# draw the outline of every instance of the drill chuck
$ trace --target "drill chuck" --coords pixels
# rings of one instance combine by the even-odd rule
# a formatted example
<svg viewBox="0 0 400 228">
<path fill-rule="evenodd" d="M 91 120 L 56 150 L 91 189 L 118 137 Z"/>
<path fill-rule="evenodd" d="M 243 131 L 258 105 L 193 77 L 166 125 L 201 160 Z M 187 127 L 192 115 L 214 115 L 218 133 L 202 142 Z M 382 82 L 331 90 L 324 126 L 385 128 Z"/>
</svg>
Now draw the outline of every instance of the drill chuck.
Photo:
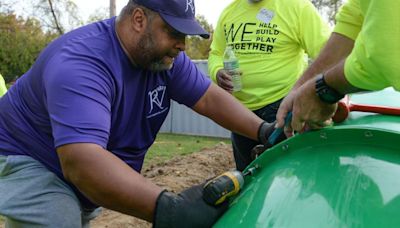
<svg viewBox="0 0 400 228">
<path fill-rule="evenodd" d="M 217 205 L 225 201 L 229 197 L 237 194 L 244 185 L 244 179 L 243 174 L 239 171 L 235 170 L 226 172 L 207 182 L 203 190 L 203 199 L 208 203 L 212 205 Z"/>
</svg>

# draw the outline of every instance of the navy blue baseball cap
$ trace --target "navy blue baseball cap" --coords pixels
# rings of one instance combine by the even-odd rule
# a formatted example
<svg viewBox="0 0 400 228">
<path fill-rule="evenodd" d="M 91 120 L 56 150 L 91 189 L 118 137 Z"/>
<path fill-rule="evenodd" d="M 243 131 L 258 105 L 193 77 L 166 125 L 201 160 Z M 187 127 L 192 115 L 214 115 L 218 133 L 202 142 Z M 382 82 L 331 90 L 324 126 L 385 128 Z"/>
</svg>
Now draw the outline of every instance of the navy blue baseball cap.
<svg viewBox="0 0 400 228">
<path fill-rule="evenodd" d="M 181 33 L 188 35 L 198 35 L 204 38 L 209 38 L 209 34 L 197 21 L 195 17 L 195 9 L 194 0 L 135 0 L 136 3 L 156 12 L 161 16 L 164 21 L 176 30 Z"/>
</svg>

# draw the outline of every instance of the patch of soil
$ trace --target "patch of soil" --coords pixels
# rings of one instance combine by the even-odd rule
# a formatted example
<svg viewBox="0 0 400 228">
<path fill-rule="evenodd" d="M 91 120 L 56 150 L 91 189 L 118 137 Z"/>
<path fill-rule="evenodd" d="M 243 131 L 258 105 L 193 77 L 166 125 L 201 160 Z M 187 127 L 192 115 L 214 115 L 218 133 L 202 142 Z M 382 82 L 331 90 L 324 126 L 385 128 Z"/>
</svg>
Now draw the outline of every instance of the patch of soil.
<svg viewBox="0 0 400 228">
<path fill-rule="evenodd" d="M 232 147 L 222 142 L 213 148 L 209 148 L 190 154 L 190 155 L 178 157 L 163 163 L 143 168 L 142 175 L 143 175 L 159 186 L 173 192 L 179 192 L 186 188 L 203 182 L 207 179 L 211 178 L 235 167 L 233 157 Z M 106 209 L 103 209 L 102 213 L 90 223 L 92 228 L 142 228 L 151 227 L 151 224 L 143 220 Z"/>
</svg>

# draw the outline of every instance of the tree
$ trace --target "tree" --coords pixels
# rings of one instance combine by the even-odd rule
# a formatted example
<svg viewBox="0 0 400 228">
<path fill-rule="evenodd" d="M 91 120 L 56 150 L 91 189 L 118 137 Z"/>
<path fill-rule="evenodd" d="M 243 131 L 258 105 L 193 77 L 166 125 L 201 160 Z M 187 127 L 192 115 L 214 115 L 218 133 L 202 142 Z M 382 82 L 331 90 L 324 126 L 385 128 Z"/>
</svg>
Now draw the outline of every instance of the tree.
<svg viewBox="0 0 400 228">
<path fill-rule="evenodd" d="M 67 31 L 77 27 L 83 25 L 83 23 L 79 15 L 77 5 L 71 0 L 24 0 L 22 5 L 21 1 L 15 0 L 1 0 L 0 5 L 0 12 L 7 13 L 13 13 L 18 12 L 18 16 L 21 16 L 25 18 L 36 18 L 40 23 L 45 30 L 50 31 L 56 31 L 60 35 Z"/>
<path fill-rule="evenodd" d="M 16 3 L 17 0 L 4 0 L 0 1 L 0 12 L 6 13 L 10 13 L 9 14 L 13 12 L 13 7 Z"/>
<path fill-rule="evenodd" d="M 212 39 L 204 39 L 198 36 L 188 36 L 186 39 L 186 54 L 192 59 L 207 59 L 209 54 L 211 42 L 212 42 Z M 211 34 L 214 32 L 212 25 L 210 25 L 203 15 L 200 15 L 196 17 L 196 18 L 205 30 Z"/>
<path fill-rule="evenodd" d="M 32 0 L 33 11 L 32 15 L 40 20 L 41 24 L 51 31 L 56 31 L 60 35 L 64 34 L 66 30 L 67 31 L 77 27 L 83 25 L 83 23 L 78 13 L 78 7 L 73 1 L 69 0 L 56 0 L 58 1 L 50 0 Z"/>
<path fill-rule="evenodd" d="M 104 8 L 100 7 L 95 10 L 95 12 L 90 15 L 89 16 L 86 22 L 86 24 L 92 23 L 98 21 L 103 20 L 107 18 L 108 18 L 109 14 L 109 10 L 108 8 Z"/>
<path fill-rule="evenodd" d="M 112 17 L 116 16 L 116 0 L 110 0 L 109 12 L 110 12 L 109 16 Z"/>
<path fill-rule="evenodd" d="M 310 0 L 319 11 L 322 15 L 327 17 L 329 22 L 332 24 L 334 24 L 335 18 L 336 13 L 338 12 L 339 8 L 344 2 L 344 0 Z"/>
<path fill-rule="evenodd" d="M 7 82 L 13 80 L 16 76 L 20 76 L 28 70 L 34 62 L 40 52 L 50 41 L 56 37 L 56 34 L 49 32 L 44 32 L 40 23 L 37 19 L 32 18 L 24 19 L 13 14 L 0 13 L 0 71 Z"/>
</svg>

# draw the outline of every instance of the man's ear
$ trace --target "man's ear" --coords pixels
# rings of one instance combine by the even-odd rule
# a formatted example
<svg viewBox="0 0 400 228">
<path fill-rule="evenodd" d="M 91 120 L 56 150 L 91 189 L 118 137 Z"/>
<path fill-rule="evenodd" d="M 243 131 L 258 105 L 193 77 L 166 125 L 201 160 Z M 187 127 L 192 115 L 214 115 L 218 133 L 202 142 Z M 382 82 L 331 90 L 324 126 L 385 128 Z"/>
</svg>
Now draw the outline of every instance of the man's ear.
<svg viewBox="0 0 400 228">
<path fill-rule="evenodd" d="M 131 14 L 131 21 L 132 29 L 137 32 L 140 33 L 145 30 L 147 26 L 148 20 L 143 9 L 139 8 L 135 8 Z"/>
</svg>

